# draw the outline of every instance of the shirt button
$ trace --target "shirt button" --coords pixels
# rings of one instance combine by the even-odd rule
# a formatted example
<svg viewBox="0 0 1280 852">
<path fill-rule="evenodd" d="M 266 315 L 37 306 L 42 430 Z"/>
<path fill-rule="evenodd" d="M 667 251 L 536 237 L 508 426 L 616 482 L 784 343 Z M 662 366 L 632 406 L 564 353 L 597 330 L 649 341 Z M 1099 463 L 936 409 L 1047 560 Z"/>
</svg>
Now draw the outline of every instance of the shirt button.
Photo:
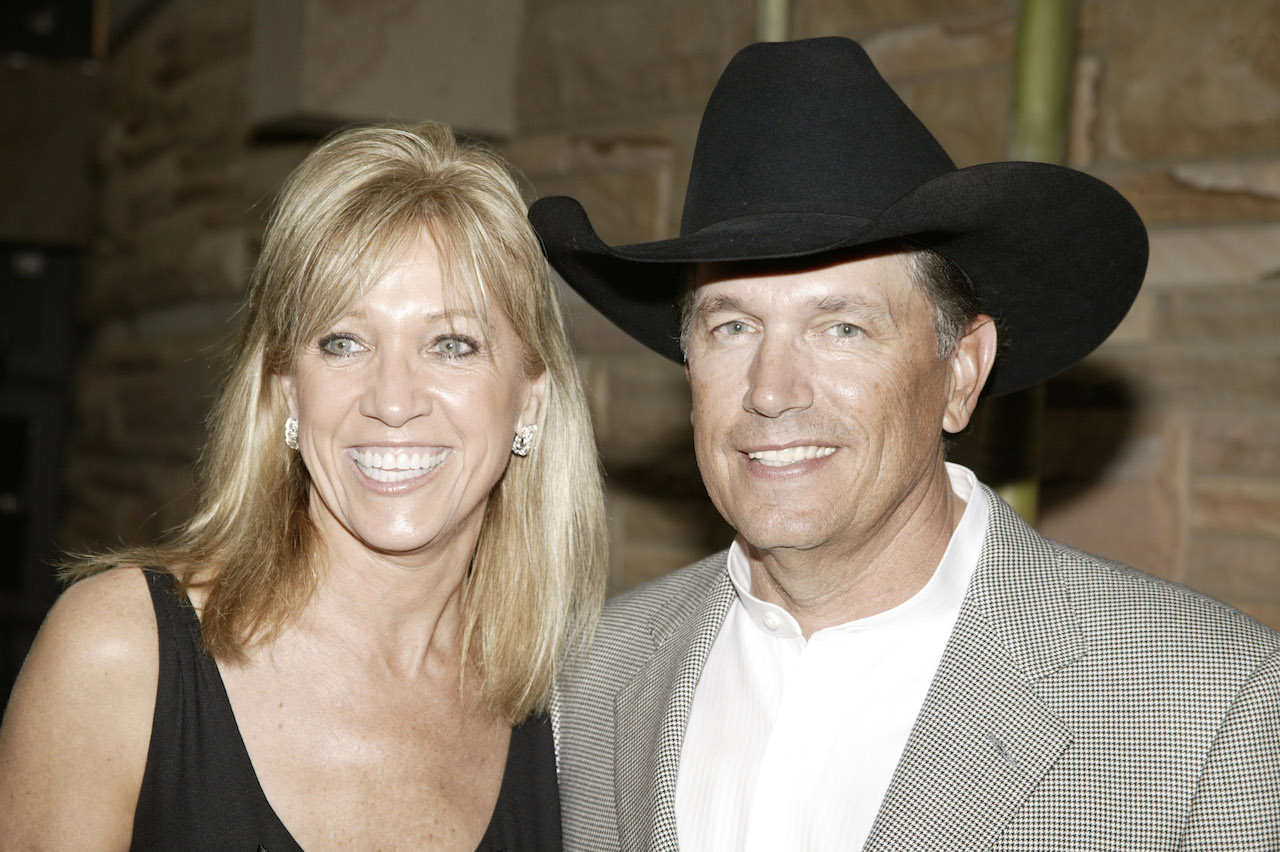
<svg viewBox="0 0 1280 852">
<path fill-rule="evenodd" d="M 766 628 L 771 631 L 776 631 L 779 626 L 779 619 L 773 612 L 766 612 L 763 617 L 763 623 Z"/>
</svg>

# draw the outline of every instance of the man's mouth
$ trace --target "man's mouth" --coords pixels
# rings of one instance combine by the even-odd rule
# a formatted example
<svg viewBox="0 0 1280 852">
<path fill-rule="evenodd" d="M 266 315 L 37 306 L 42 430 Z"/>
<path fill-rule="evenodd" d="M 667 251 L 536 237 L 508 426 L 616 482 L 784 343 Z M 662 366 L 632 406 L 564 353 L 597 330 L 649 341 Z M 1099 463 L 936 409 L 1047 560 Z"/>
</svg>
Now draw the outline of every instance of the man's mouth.
<svg viewBox="0 0 1280 852">
<path fill-rule="evenodd" d="M 783 449 L 754 451 L 747 453 L 749 458 L 767 466 L 776 467 L 785 466 L 800 461 L 819 458 L 831 455 L 836 451 L 835 447 L 813 445 L 788 447 Z"/>
<path fill-rule="evenodd" d="M 386 483 L 394 483 L 404 481 L 425 475 L 443 463 L 452 450 L 447 449 L 422 451 L 418 450 L 410 451 L 393 448 L 353 448 L 348 451 L 359 470 L 373 480 Z"/>
</svg>

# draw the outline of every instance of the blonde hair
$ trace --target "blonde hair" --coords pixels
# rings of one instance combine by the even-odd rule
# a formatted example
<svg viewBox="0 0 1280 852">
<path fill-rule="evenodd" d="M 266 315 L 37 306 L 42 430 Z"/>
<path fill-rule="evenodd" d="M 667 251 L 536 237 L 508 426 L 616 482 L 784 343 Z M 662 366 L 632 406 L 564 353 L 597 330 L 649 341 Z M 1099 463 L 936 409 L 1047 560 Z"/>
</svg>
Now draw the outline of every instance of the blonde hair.
<svg viewBox="0 0 1280 852">
<path fill-rule="evenodd" d="M 303 610 L 316 586 L 315 531 L 307 515 L 309 476 L 299 456 L 282 442 L 286 405 L 277 377 L 288 372 L 301 345 L 345 314 L 424 229 L 436 242 L 448 288 L 468 300 L 481 318 L 498 309 L 509 319 L 522 347 L 526 375 L 547 374 L 535 449 L 525 458 L 513 458 L 492 493 L 463 594 L 463 665 L 478 671 L 480 694 L 492 709 L 513 724 L 545 706 L 563 648 L 590 633 L 604 590 L 607 552 L 599 465 L 580 377 L 566 338 L 557 291 L 515 181 L 503 161 L 484 145 L 458 140 L 447 125 L 427 123 L 415 126 L 368 126 L 341 131 L 318 146 L 287 179 L 270 221 L 244 304 L 243 324 L 226 381 L 209 417 L 210 437 L 202 459 L 200 496 L 196 514 L 165 544 L 87 557 L 69 565 L 64 574 L 77 577 L 117 563 L 164 566 L 185 585 L 203 588 L 202 641 L 215 658 L 239 659 L 255 643 L 270 641 Z"/>
</svg>

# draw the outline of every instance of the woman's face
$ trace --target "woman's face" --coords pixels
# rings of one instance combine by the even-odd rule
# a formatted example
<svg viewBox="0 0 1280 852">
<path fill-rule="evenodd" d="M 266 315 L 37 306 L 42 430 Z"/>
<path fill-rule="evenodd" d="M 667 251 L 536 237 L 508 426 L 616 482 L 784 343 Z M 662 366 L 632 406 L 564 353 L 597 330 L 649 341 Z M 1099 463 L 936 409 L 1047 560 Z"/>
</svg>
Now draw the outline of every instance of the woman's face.
<svg viewBox="0 0 1280 852">
<path fill-rule="evenodd" d="M 299 450 L 311 477 L 311 515 L 327 545 L 341 547 L 352 540 L 369 550 L 389 555 L 456 553 L 459 559 L 470 561 L 489 494 L 509 463 L 514 431 L 536 420 L 546 377 L 530 379 L 524 374 L 519 342 L 509 321 L 497 308 L 490 311 L 491 332 L 464 306 L 447 303 L 435 242 L 425 233 L 346 316 L 307 342 L 296 358 L 293 375 L 281 378 L 291 415 L 299 420 Z"/>
</svg>

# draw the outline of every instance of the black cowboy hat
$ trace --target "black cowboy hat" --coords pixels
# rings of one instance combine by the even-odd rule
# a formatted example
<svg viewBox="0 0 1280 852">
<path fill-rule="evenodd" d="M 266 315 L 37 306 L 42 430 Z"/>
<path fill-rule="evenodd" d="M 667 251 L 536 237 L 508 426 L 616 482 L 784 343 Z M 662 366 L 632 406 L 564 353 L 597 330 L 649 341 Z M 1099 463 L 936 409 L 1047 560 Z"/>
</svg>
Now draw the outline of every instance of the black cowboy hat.
<svg viewBox="0 0 1280 852">
<path fill-rule="evenodd" d="M 701 262 L 797 258 L 904 238 L 938 252 L 966 272 L 983 310 L 997 318 L 1003 347 L 987 389 L 993 396 L 1027 387 L 1077 362 L 1100 344 L 1121 321 L 1136 296 L 1147 264 L 1147 232 L 1133 207 L 1112 187 L 1078 171 L 1042 163 L 1002 162 L 957 169 L 936 140 L 882 78 L 860 46 L 845 38 L 821 38 L 793 42 L 756 44 L 739 51 L 722 74 L 707 105 L 697 139 L 679 237 L 634 245 L 606 246 L 595 233 L 581 205 L 566 196 L 537 200 L 529 214 L 553 266 L 585 299 L 626 332 L 661 354 L 681 363 L 679 320 L 674 303 L 685 280 L 684 265 Z"/>
</svg>

